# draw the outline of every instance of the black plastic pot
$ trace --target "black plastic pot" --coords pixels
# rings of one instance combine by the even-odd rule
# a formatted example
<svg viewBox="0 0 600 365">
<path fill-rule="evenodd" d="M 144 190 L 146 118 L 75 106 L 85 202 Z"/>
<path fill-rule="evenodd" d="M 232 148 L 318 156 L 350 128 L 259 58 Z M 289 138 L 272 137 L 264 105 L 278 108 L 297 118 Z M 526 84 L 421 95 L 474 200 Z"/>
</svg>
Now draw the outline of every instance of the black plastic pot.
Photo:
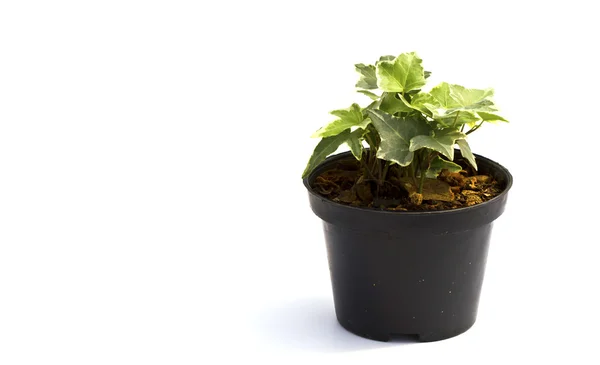
<svg viewBox="0 0 600 365">
<path fill-rule="evenodd" d="M 475 323 L 493 221 L 503 213 L 512 180 L 511 174 L 501 165 L 482 156 L 476 156 L 480 172 L 490 174 L 504 185 L 504 191 L 492 200 L 470 207 L 444 211 L 420 212 L 404 212 L 352 207 L 331 201 L 313 191 L 310 185 L 318 175 L 343 160 L 353 158 L 350 153 L 343 153 L 327 159 L 304 180 L 312 210 L 323 220 L 337 320 L 344 328 L 360 336 L 386 342 L 394 335 L 416 335 L 420 341 L 435 341 L 453 337 L 466 331 Z"/>
</svg>

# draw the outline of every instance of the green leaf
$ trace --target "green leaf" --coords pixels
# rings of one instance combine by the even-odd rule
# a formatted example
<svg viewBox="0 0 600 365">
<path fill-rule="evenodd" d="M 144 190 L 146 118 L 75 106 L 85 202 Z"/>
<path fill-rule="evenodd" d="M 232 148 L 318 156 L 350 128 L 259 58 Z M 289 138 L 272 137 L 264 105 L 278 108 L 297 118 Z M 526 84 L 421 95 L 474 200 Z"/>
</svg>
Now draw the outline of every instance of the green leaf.
<svg viewBox="0 0 600 365">
<path fill-rule="evenodd" d="M 421 64 L 422 60 L 413 52 L 411 53 L 404 53 L 400 55 L 394 60 L 387 60 L 379 61 L 376 66 L 378 86 L 383 90 L 389 92 L 400 92 L 402 93 L 421 88 L 426 83 L 424 75 L 424 70 Z"/>
<path fill-rule="evenodd" d="M 371 65 L 360 64 L 356 64 L 355 67 L 356 71 L 361 75 L 359 80 L 355 86 L 359 88 L 366 89 L 377 89 L 377 83 L 376 70 L 375 66 Z"/>
<path fill-rule="evenodd" d="M 458 112 L 487 112 L 496 110 L 493 101 L 489 99 L 493 94 L 493 89 L 468 89 L 461 86 L 443 82 L 436 86 L 428 93 L 421 93 L 418 100 L 412 100 L 411 103 L 415 108 L 424 107 L 428 109 L 434 118 L 438 119 L 448 118 L 454 115 Z"/>
<path fill-rule="evenodd" d="M 362 143 L 363 137 L 366 132 L 364 129 L 359 128 L 353 132 L 351 132 L 346 142 L 355 158 L 358 160 L 361 160 L 363 151 L 363 147 Z"/>
<path fill-rule="evenodd" d="M 350 129 L 347 129 L 338 134 L 334 136 L 324 138 L 319 142 L 315 148 L 313 153 L 302 175 L 302 178 L 306 177 L 309 174 L 322 162 L 326 159 L 326 157 L 336 151 L 341 145 L 347 141 L 350 135 Z"/>
<path fill-rule="evenodd" d="M 451 85 L 445 82 L 443 82 L 433 88 L 428 94 L 433 98 L 428 102 L 432 103 L 436 103 L 439 108 L 449 109 L 456 108 L 461 106 L 451 95 Z"/>
<path fill-rule="evenodd" d="M 498 122 L 496 121 L 509 122 L 506 119 L 496 114 L 485 112 L 477 112 L 478 116 L 484 121 L 489 122 Z"/>
<path fill-rule="evenodd" d="M 352 104 L 351 108 L 331 111 L 331 114 L 340 118 L 340 119 L 334 121 L 323 127 L 317 131 L 311 136 L 312 138 L 319 137 L 327 137 L 335 135 L 351 127 L 360 127 L 364 129 L 369 122 L 368 120 L 366 122 L 360 107 L 358 104 Z"/>
<path fill-rule="evenodd" d="M 481 119 L 474 112 L 455 108 L 458 104 L 452 99 L 448 97 L 449 93 L 445 95 L 440 93 L 440 89 L 439 84 L 437 88 L 432 89 L 433 94 L 422 92 L 413 96 L 410 102 L 400 95 L 399 96 L 400 100 L 406 105 L 413 109 L 418 111 L 432 118 L 443 127 L 458 126 L 465 124 L 472 126 Z M 452 108 L 448 111 L 447 107 Z"/>
<path fill-rule="evenodd" d="M 433 72 L 428 71 L 424 71 L 424 78 L 426 79 L 430 77 L 432 73 Z"/>
<path fill-rule="evenodd" d="M 474 156 L 466 139 L 458 139 L 455 143 L 459 146 L 461 153 L 461 154 L 471 165 L 476 171 L 477 169 L 477 165 L 475 160 L 475 156 Z"/>
<path fill-rule="evenodd" d="M 426 103 L 427 105 L 432 96 L 427 93 L 419 93 L 411 97 L 413 98 L 411 100 L 409 103 L 406 98 L 400 94 L 398 94 L 399 99 L 407 106 L 412 109 L 416 110 L 431 117 L 432 117 L 432 112 L 426 107 Z"/>
<path fill-rule="evenodd" d="M 379 61 L 388 61 L 393 60 L 397 57 L 396 56 L 390 55 L 384 55 L 386 56 L 381 56 L 379 59 Z"/>
<path fill-rule="evenodd" d="M 373 124 L 377 130 L 381 138 L 381 142 L 377 153 L 377 157 L 389 161 L 395 162 L 402 166 L 407 166 L 413 161 L 414 153 L 409 149 L 411 139 L 416 136 L 429 133 L 430 129 L 429 125 L 421 119 L 411 116 L 404 118 L 397 118 L 387 113 L 380 110 L 369 110 L 368 112 Z"/>
<path fill-rule="evenodd" d="M 393 92 L 394 93 L 384 93 L 379 109 L 387 113 L 392 114 L 399 112 L 412 112 L 412 108 L 408 107 L 405 103 L 396 97 L 397 93 Z"/>
<path fill-rule="evenodd" d="M 482 119 L 477 113 L 485 113 L 482 115 L 492 118 L 497 118 L 494 114 L 486 112 L 496 110 L 492 100 L 488 99 L 493 95 L 493 89 L 468 89 L 458 85 L 449 84 L 444 82 L 436 86 L 428 93 L 422 92 L 412 97 L 410 104 L 404 99 L 405 104 L 431 117 L 443 127 L 453 126 L 456 127 L 465 124 L 472 126 Z"/>
<path fill-rule="evenodd" d="M 494 92 L 492 88 L 484 89 L 472 89 L 466 88 L 460 85 L 450 84 L 450 92 L 452 99 L 454 99 L 457 104 L 464 109 L 469 109 L 479 111 L 479 107 L 485 107 L 494 104 L 489 98 L 493 97 Z M 481 110 L 484 111 L 495 111 L 495 107 L 493 110 Z"/>
<path fill-rule="evenodd" d="M 448 128 L 441 130 L 436 130 L 433 135 L 418 135 L 410 140 L 410 151 L 414 152 L 422 148 L 428 148 L 441 153 L 450 160 L 453 160 L 454 156 L 454 149 L 453 147 L 457 139 L 466 138 L 465 134 L 458 131 L 453 128 Z"/>
<path fill-rule="evenodd" d="M 355 103 L 353 103 L 349 108 L 343 109 L 334 110 L 329 113 L 331 114 L 338 117 L 342 119 L 352 118 L 356 118 L 358 119 L 362 118 L 362 116 L 361 109 L 359 105 Z"/>
<path fill-rule="evenodd" d="M 447 117 L 439 117 L 435 120 L 442 123 L 442 125 L 449 126 L 460 126 L 467 123 L 470 127 L 474 126 L 477 122 L 481 120 L 475 113 L 468 111 L 457 111 Z"/>
<path fill-rule="evenodd" d="M 436 178 L 443 169 L 446 169 L 451 172 L 457 172 L 462 170 L 461 166 L 453 162 L 443 159 L 438 156 L 437 155 L 430 164 L 429 168 L 426 173 L 426 178 Z"/>
<path fill-rule="evenodd" d="M 485 112 L 492 112 L 497 110 L 492 100 L 490 99 L 493 95 L 493 89 L 469 89 L 459 85 L 448 84 L 449 96 L 452 102 L 449 102 L 441 107 L 447 109 L 444 114 L 449 115 L 458 111 Z M 442 97 L 447 97 L 447 95 L 443 96 L 439 95 L 434 97 L 439 100 Z M 439 114 L 443 117 L 443 112 Z"/>
<path fill-rule="evenodd" d="M 357 92 L 361 93 L 367 96 L 373 100 L 378 100 L 379 98 L 379 96 L 374 93 L 367 90 L 357 90 Z"/>
</svg>

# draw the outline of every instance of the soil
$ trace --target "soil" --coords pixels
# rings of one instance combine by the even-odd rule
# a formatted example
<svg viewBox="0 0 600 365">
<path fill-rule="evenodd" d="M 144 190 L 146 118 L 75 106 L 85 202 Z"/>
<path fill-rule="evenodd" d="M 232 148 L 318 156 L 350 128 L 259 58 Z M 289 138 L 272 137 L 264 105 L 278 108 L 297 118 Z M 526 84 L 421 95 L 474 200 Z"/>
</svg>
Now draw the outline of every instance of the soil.
<svg viewBox="0 0 600 365">
<path fill-rule="evenodd" d="M 426 179 L 422 194 L 417 193 L 418 181 L 405 177 L 401 177 L 399 169 L 395 166 L 391 166 L 388 172 L 386 180 L 380 184 L 377 180 L 364 179 L 359 161 L 354 160 L 340 161 L 334 168 L 326 171 L 318 176 L 312 184 L 313 189 L 321 195 L 336 202 L 352 206 L 374 208 L 398 211 L 428 211 L 447 210 L 472 206 L 489 200 L 500 194 L 503 190 L 503 186 L 489 175 L 478 175 L 462 160 L 453 161 L 464 167 L 462 171 L 454 173 L 443 170 L 438 179 Z"/>
</svg>

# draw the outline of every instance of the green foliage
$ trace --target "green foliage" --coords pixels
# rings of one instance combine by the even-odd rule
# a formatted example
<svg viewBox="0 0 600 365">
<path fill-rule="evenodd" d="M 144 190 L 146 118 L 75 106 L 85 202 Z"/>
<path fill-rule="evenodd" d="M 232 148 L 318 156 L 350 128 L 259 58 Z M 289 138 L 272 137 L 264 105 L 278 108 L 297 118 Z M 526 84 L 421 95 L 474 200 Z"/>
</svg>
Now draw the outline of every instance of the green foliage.
<svg viewBox="0 0 600 365">
<path fill-rule="evenodd" d="M 427 148 L 438 152 L 442 154 L 452 161 L 454 158 L 454 149 L 453 147 L 457 139 L 466 138 L 465 134 L 458 131 L 451 127 L 440 130 L 433 130 L 430 135 L 419 134 L 413 137 L 410 141 L 410 150 L 414 152 L 423 148 Z"/>
<path fill-rule="evenodd" d="M 453 162 L 443 159 L 438 156 L 436 156 L 430 164 L 426 174 L 428 178 L 436 178 L 444 168 L 451 172 L 457 172 L 462 170 L 461 166 Z"/>
<path fill-rule="evenodd" d="M 363 147 L 362 143 L 363 137 L 366 132 L 364 129 L 360 128 L 350 133 L 346 143 L 357 160 L 361 160 L 363 152 Z"/>
<path fill-rule="evenodd" d="M 382 56 L 374 65 L 356 64 L 355 68 L 360 75 L 357 85 L 358 91 L 374 101 L 362 109 L 358 104 L 352 104 L 350 108 L 331 111 L 337 119 L 315 132 L 312 137 L 321 137 L 307 165 L 302 177 L 307 175 L 330 154 L 334 153 L 341 144 L 347 144 L 355 157 L 364 164 L 380 164 L 376 166 L 366 165 L 365 171 L 370 172 L 384 171 L 377 178 L 382 181 L 390 163 L 399 165 L 408 176 L 421 177 L 420 189 L 426 177 L 436 177 L 442 170 L 459 171 L 461 166 L 453 162 L 455 146 L 460 148 L 462 157 L 476 170 L 476 160 L 467 141 L 467 136 L 481 127 L 484 122 L 508 122 L 505 118 L 497 114 L 497 109 L 492 99 L 494 93 L 492 89 L 473 89 L 443 82 L 427 91 L 421 91 L 431 73 L 423 68 L 422 61 L 415 52 L 391 56 Z M 370 148 L 364 151 L 365 141 Z M 387 162 L 386 168 L 380 167 Z"/>
<path fill-rule="evenodd" d="M 303 177 L 307 176 L 310 172 L 326 159 L 326 157 L 334 152 L 343 144 L 349 139 L 351 134 L 350 129 L 346 129 L 338 134 L 328 137 L 323 138 L 317 145 L 303 173 Z"/>
<path fill-rule="evenodd" d="M 413 116 L 404 118 L 398 118 L 380 110 L 370 110 L 369 114 L 373 124 L 377 130 L 381 138 L 381 142 L 377 153 L 377 157 L 387 161 L 391 161 L 403 166 L 407 166 L 412 162 L 414 154 L 410 147 L 412 138 L 427 133 L 430 129 L 429 125 L 425 122 Z"/>
<path fill-rule="evenodd" d="M 356 71 L 361 75 L 359 80 L 356 85 L 357 88 L 368 89 L 377 89 L 377 84 L 376 71 L 375 66 L 371 65 L 357 64 L 355 66 Z"/>
<path fill-rule="evenodd" d="M 380 96 L 374 93 L 367 90 L 357 90 L 357 92 L 361 93 L 367 96 L 373 100 L 377 100 L 381 97 Z"/>
<path fill-rule="evenodd" d="M 318 137 L 327 137 L 336 135 L 351 127 L 360 127 L 364 129 L 370 121 L 364 118 L 361 108 L 356 104 L 352 104 L 352 106 L 346 109 L 336 110 L 332 111 L 331 114 L 340 118 L 332 122 L 315 132 L 312 136 L 313 138 Z"/>
<path fill-rule="evenodd" d="M 390 93 L 384 92 L 382 96 L 380 105 L 379 109 L 386 112 L 390 114 L 401 113 L 409 113 L 413 110 L 397 97 L 398 93 Z"/>
<path fill-rule="evenodd" d="M 376 64 L 377 78 L 377 84 L 383 91 L 404 93 L 413 90 L 419 89 L 426 84 L 424 70 L 422 66 L 422 60 L 414 53 L 405 53 L 400 55 L 393 60 L 381 60 Z"/>
<path fill-rule="evenodd" d="M 478 112 L 477 114 L 481 120 L 488 122 L 498 122 L 496 121 L 509 122 L 506 119 L 496 114 L 485 112 Z"/>
<path fill-rule="evenodd" d="M 459 147 L 461 151 L 462 156 L 464 157 L 475 170 L 477 170 L 477 165 L 475 160 L 475 156 L 474 156 L 466 139 L 458 139 L 456 142 Z"/>
</svg>

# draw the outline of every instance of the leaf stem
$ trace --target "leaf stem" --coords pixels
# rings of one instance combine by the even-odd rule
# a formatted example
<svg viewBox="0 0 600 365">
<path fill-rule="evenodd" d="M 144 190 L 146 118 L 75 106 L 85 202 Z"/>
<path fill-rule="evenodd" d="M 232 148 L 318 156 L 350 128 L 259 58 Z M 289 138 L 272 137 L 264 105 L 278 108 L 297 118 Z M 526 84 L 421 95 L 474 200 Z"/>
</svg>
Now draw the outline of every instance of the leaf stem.
<svg viewBox="0 0 600 365">
<path fill-rule="evenodd" d="M 382 177 L 382 181 L 385 181 L 391 162 L 387 160 L 383 170 Z"/>
<path fill-rule="evenodd" d="M 370 133 L 366 133 L 365 136 L 365 138 L 370 147 L 370 151 L 372 151 L 376 152 L 376 147 L 374 142 L 371 138 Z"/>
<path fill-rule="evenodd" d="M 483 119 L 480 123 L 468 131 L 467 130 L 466 135 L 468 135 L 473 132 L 480 128 L 484 122 Z"/>
<path fill-rule="evenodd" d="M 455 119 L 454 119 L 452 127 L 455 128 L 456 126 L 456 122 L 457 124 L 458 117 L 460 113 L 460 111 L 457 111 L 457 113 Z"/>
<path fill-rule="evenodd" d="M 367 156 L 363 156 L 363 158 L 361 158 L 361 162 L 363 166 L 363 167 L 366 171 L 366 172 L 370 178 L 375 179 L 375 178 L 372 173 L 370 167 L 369 169 L 368 163 L 364 160 L 367 159 L 368 161 L 368 153 Z"/>
<path fill-rule="evenodd" d="M 378 165 L 379 165 L 377 157 L 374 155 L 372 155 L 371 158 L 371 164 L 370 171 L 373 176 L 375 176 L 375 173 Z"/>
<path fill-rule="evenodd" d="M 426 172 L 429 167 L 430 161 L 430 155 L 431 155 L 425 148 L 421 153 L 419 164 L 420 168 L 420 179 L 418 189 L 418 193 L 422 195 L 423 189 L 423 187 L 426 175 Z"/>
<path fill-rule="evenodd" d="M 421 194 L 423 193 L 423 189 L 426 173 L 423 169 L 421 172 L 421 173 L 418 190 L 418 193 Z"/>
</svg>

